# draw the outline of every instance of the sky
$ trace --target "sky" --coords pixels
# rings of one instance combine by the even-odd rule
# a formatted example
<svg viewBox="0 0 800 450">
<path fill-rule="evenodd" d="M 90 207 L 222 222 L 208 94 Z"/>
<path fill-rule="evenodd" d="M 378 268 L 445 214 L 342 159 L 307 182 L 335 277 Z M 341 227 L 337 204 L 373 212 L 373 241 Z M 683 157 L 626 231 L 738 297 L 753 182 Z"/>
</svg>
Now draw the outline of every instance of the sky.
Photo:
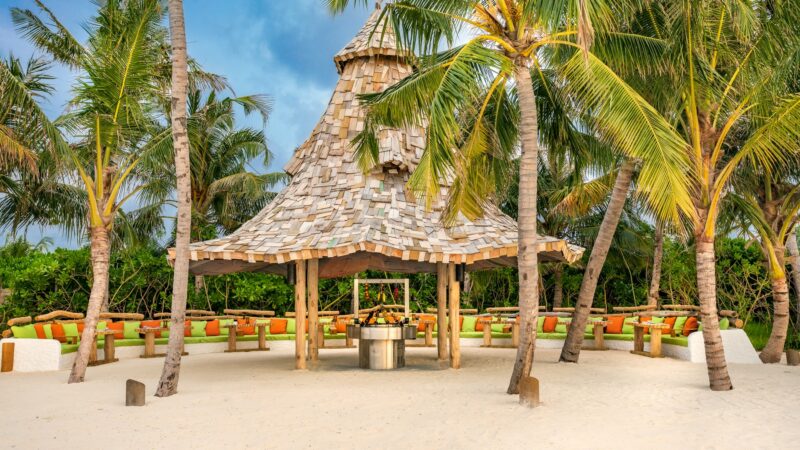
<svg viewBox="0 0 800 450">
<path fill-rule="evenodd" d="M 259 171 L 281 171 L 295 149 L 307 138 L 325 109 L 338 77 L 332 57 L 356 34 L 371 12 L 365 8 L 352 8 L 335 17 L 327 11 L 324 0 L 184 0 L 188 52 L 206 70 L 226 76 L 237 94 L 267 94 L 273 101 L 273 111 L 265 130 L 269 146 L 275 157 L 271 167 L 254 167 Z M 16 33 L 10 15 L 10 8 L 17 7 L 39 12 L 33 0 L 0 0 L 0 54 L 4 57 L 11 53 L 23 60 L 38 53 L 31 45 Z M 46 4 L 66 27 L 81 41 L 87 36 L 83 28 L 97 7 L 89 0 L 45 0 Z M 41 105 L 49 116 L 56 117 L 64 111 L 76 74 L 63 67 L 54 66 L 51 73 L 54 77 L 55 94 Z M 52 237 L 56 246 L 75 247 L 80 243 L 68 239 L 57 228 L 31 229 L 27 238 L 34 243 L 44 237 Z M 242 125 L 261 127 L 261 120 L 254 116 L 240 121 Z"/>
</svg>

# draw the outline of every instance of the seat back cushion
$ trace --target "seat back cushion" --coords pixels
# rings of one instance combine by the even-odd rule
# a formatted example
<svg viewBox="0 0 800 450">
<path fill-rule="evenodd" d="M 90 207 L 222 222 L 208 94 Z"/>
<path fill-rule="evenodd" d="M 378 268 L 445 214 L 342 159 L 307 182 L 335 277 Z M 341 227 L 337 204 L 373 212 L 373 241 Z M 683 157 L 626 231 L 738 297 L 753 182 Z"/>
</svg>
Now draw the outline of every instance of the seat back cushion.
<svg viewBox="0 0 800 450">
<path fill-rule="evenodd" d="M 720 318 L 719 325 L 720 330 L 725 330 L 729 329 L 730 325 L 730 321 L 728 317 L 725 317 L 721 319 Z"/>
<path fill-rule="evenodd" d="M 124 322 L 112 322 L 107 325 L 107 329 L 115 331 L 114 336 L 115 339 L 124 339 Z M 54 338 L 56 334 L 55 331 L 55 325 L 54 328 Z"/>
<path fill-rule="evenodd" d="M 277 318 L 275 319 L 271 319 L 270 326 L 270 334 L 286 334 L 288 326 L 288 319 Z"/>
<path fill-rule="evenodd" d="M 295 334 L 296 332 L 296 320 L 293 318 L 287 318 L 286 321 L 286 333 L 289 334 Z"/>
<path fill-rule="evenodd" d="M 635 316 L 631 317 L 625 317 L 623 325 L 622 334 L 626 334 L 630 335 L 634 334 L 634 328 L 633 323 L 639 321 L 639 318 Z"/>
<path fill-rule="evenodd" d="M 39 339 L 47 339 L 43 324 L 35 324 L 34 327 L 36 333 L 36 337 Z"/>
<path fill-rule="evenodd" d="M 124 324 L 123 325 L 123 333 L 124 339 L 136 339 L 140 338 L 139 334 L 136 330 L 141 327 L 141 321 L 125 321 L 120 323 Z"/>
<path fill-rule="evenodd" d="M 698 330 L 698 322 L 696 317 L 689 317 L 686 321 L 683 328 L 682 332 L 683 336 L 689 336 L 693 332 Z"/>
<path fill-rule="evenodd" d="M 677 317 L 665 317 L 663 323 L 667 324 L 669 327 L 662 330 L 662 334 L 669 335 L 673 331 L 676 321 Z"/>
<path fill-rule="evenodd" d="M 63 323 L 62 326 L 66 337 L 78 337 L 79 335 L 78 324 L 76 323 Z"/>
<path fill-rule="evenodd" d="M 29 339 L 37 339 L 37 332 L 33 324 L 28 325 L 20 326 L 13 326 L 11 327 L 13 338 Z"/>
<path fill-rule="evenodd" d="M 545 318 L 544 316 L 538 316 L 537 319 L 537 333 L 543 333 L 543 329 Z"/>
<path fill-rule="evenodd" d="M 675 323 L 673 325 L 673 329 L 676 335 L 682 335 L 683 329 L 686 322 L 688 318 L 687 316 L 678 316 L 680 317 L 676 317 Z"/>
<path fill-rule="evenodd" d="M 149 320 L 145 321 L 141 321 L 141 327 L 144 328 L 161 328 L 163 322 L 159 320 Z M 154 333 L 154 337 L 157 338 L 161 338 L 162 333 L 160 331 Z"/>
<path fill-rule="evenodd" d="M 558 317 L 552 316 L 547 316 L 549 317 L 545 317 L 545 319 L 543 323 L 543 333 L 551 333 L 555 332 L 556 327 L 558 324 Z"/>
<path fill-rule="evenodd" d="M 233 319 L 221 319 L 220 321 L 219 319 L 220 335 L 223 336 L 228 336 L 229 334 L 229 328 L 226 326 L 233 324 Z"/>
<path fill-rule="evenodd" d="M 617 316 L 608 316 L 605 332 L 609 334 L 622 334 L 625 317 L 617 315 Z"/>
<path fill-rule="evenodd" d="M 476 331 L 477 317 L 473 316 L 464 316 L 462 324 L 462 331 L 467 332 L 472 332 Z"/>
<path fill-rule="evenodd" d="M 207 321 L 190 321 L 191 325 L 191 337 L 203 337 L 207 336 L 206 329 Z"/>
<path fill-rule="evenodd" d="M 205 330 L 206 336 L 220 336 L 220 320 L 216 319 L 206 322 Z"/>
</svg>

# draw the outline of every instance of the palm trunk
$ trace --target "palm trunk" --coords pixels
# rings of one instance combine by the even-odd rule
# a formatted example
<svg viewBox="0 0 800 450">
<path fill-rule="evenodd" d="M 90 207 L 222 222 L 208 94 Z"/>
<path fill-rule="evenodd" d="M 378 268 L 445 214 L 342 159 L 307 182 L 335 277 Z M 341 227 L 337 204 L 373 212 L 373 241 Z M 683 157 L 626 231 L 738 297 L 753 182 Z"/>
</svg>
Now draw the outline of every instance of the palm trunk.
<svg viewBox="0 0 800 450">
<path fill-rule="evenodd" d="M 653 263 L 653 268 L 650 286 L 648 296 L 648 305 L 653 306 L 658 305 L 660 286 L 661 270 L 663 255 L 663 229 L 661 225 L 657 223 L 655 231 L 654 256 Z"/>
<path fill-rule="evenodd" d="M 711 389 L 715 391 L 731 390 L 733 388 L 728 372 L 719 326 L 719 320 L 717 311 L 714 238 L 705 238 L 703 227 L 701 226 L 696 232 L 696 261 L 698 292 L 700 307 L 700 313 L 703 327 L 702 331 L 705 345 L 705 353 L 710 385 Z"/>
<path fill-rule="evenodd" d="M 191 197 L 190 174 L 189 145 L 186 127 L 187 119 L 187 92 L 188 78 L 187 55 L 182 0 L 169 0 L 169 16 L 172 51 L 172 83 L 171 116 L 176 172 L 178 209 L 176 231 L 176 243 L 170 333 L 165 361 L 156 396 L 163 397 L 177 393 L 184 336 L 184 325 L 186 305 L 188 295 L 189 269 L 189 247 L 191 236 Z"/>
<path fill-rule="evenodd" d="M 196 294 L 199 294 L 203 289 L 205 285 L 204 279 L 204 275 L 195 275 L 194 280 L 194 289 Z"/>
<path fill-rule="evenodd" d="M 564 291 L 563 293 L 563 265 L 559 264 L 554 268 L 554 287 L 553 308 L 558 308 L 562 307 Z"/>
<path fill-rule="evenodd" d="M 796 230 L 793 230 L 788 236 L 786 244 L 790 257 L 790 263 L 792 268 L 791 273 L 797 302 L 796 307 L 796 312 L 797 316 L 795 322 L 795 327 L 800 327 L 800 253 L 798 250 Z"/>
<path fill-rule="evenodd" d="M 768 269 L 771 274 L 771 280 L 774 312 L 773 313 L 773 321 L 771 333 L 767 343 L 759 356 L 763 363 L 779 363 L 781 360 L 787 335 L 789 324 L 790 302 L 785 267 L 785 258 L 784 254 L 785 250 L 779 243 L 774 243 L 774 250 L 780 267 L 776 268 L 772 267 L 768 258 L 767 265 Z"/>
<path fill-rule="evenodd" d="M 80 343 L 72 368 L 68 383 L 83 383 L 91 349 L 94 342 L 96 328 L 102 306 L 107 293 L 110 258 L 110 247 L 108 230 L 103 226 L 91 227 L 90 234 L 90 241 L 92 270 L 93 278 L 87 311 Z"/>
<path fill-rule="evenodd" d="M 522 319 L 520 339 L 516 354 L 514 366 L 507 391 L 510 394 L 518 394 L 520 380 L 531 375 L 536 339 L 536 325 L 539 307 L 537 236 L 536 231 L 537 217 L 538 129 L 536 105 L 529 68 L 524 65 L 518 65 L 515 70 L 521 115 L 520 134 L 522 150 L 520 161 L 518 213 L 518 257 L 519 297 L 520 315 Z"/>
<path fill-rule="evenodd" d="M 621 166 L 617 175 L 609 203 L 591 252 L 584 274 L 574 315 L 560 357 L 559 361 L 577 363 L 584 338 L 584 332 L 590 309 L 593 303 L 599 277 L 605 262 L 627 198 L 635 165 L 634 160 L 626 159 Z"/>
</svg>

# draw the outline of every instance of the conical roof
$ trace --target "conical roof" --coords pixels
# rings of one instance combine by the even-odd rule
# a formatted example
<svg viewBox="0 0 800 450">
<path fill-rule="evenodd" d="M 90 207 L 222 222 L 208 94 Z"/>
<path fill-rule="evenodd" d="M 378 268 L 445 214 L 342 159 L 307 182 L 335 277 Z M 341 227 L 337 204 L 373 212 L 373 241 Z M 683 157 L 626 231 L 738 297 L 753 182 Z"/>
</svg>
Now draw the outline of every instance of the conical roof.
<svg viewBox="0 0 800 450">
<path fill-rule="evenodd" d="M 351 41 L 334 56 L 334 61 L 337 67 L 337 70 L 341 73 L 346 62 L 357 58 L 378 55 L 389 57 L 397 57 L 401 55 L 397 45 L 395 33 L 393 31 L 390 24 L 385 22 L 380 24 L 378 22 L 381 16 L 381 8 L 377 6 L 362 28 Z"/>
<path fill-rule="evenodd" d="M 358 104 L 357 95 L 381 91 L 410 74 L 413 69 L 395 53 L 393 34 L 389 28 L 380 40 L 377 32 L 369 37 L 379 14 L 376 10 L 356 38 L 334 57 L 341 75 L 327 108 L 308 140 L 298 147 L 285 169 L 293 177 L 286 188 L 258 214 L 229 236 L 191 244 L 191 271 L 196 274 L 216 274 L 240 271 L 264 271 L 284 274 L 289 261 L 320 258 L 320 277 L 344 276 L 371 268 L 396 272 L 433 272 L 437 262 L 467 263 L 473 269 L 516 265 L 517 229 L 515 221 L 490 205 L 483 218 L 472 222 L 463 218 L 454 227 L 445 227 L 441 220 L 445 201 L 435 202 L 429 211 L 405 188 L 409 177 L 417 165 L 425 147 L 425 133 L 423 128 L 384 129 L 379 132 L 380 152 L 378 165 L 366 175 L 358 166 L 350 141 L 363 129 L 365 112 Z M 544 260 L 575 261 L 583 250 L 556 238 L 542 237 L 539 242 L 540 257 Z M 446 199 L 448 186 L 443 185 L 440 198 Z"/>
</svg>

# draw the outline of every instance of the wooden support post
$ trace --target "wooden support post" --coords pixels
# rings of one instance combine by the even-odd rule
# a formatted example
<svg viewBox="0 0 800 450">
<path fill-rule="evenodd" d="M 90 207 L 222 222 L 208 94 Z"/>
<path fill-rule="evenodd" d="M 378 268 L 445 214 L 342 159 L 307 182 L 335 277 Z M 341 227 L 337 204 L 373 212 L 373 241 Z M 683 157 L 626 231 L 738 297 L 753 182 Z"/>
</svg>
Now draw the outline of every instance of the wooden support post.
<svg viewBox="0 0 800 450">
<path fill-rule="evenodd" d="M 447 276 L 447 266 L 443 263 L 437 263 L 437 313 L 438 333 L 437 339 L 438 355 L 438 359 L 441 361 L 448 359 L 447 338 L 447 327 L 443 325 L 446 323 L 447 295 L 447 289 L 448 285 Z"/>
<path fill-rule="evenodd" d="M 662 356 L 661 339 L 662 331 L 660 327 L 651 327 L 650 352 L 650 357 L 658 358 Z"/>
<path fill-rule="evenodd" d="M 115 354 L 115 338 L 113 334 L 108 334 L 110 335 L 106 335 L 104 342 L 104 359 L 105 363 L 110 363 L 116 361 Z"/>
<path fill-rule="evenodd" d="M 520 336 L 520 323 L 516 322 L 512 322 L 512 345 L 515 349 L 519 346 Z"/>
<path fill-rule="evenodd" d="M 155 354 L 155 333 L 148 331 L 145 334 L 145 344 L 144 353 L 143 357 L 153 357 Z"/>
<path fill-rule="evenodd" d="M 450 349 L 450 364 L 451 368 L 460 369 L 460 331 L 459 327 L 460 321 L 460 285 L 455 276 L 455 263 L 450 263 L 448 267 L 448 280 L 450 285 L 449 294 L 449 304 L 450 302 L 449 315 Z"/>
<path fill-rule="evenodd" d="M 90 365 L 97 362 L 97 345 L 98 337 L 96 333 L 94 334 L 92 345 L 90 349 L 89 361 L 88 361 Z"/>
<path fill-rule="evenodd" d="M 236 352 L 236 340 L 237 328 L 235 327 L 228 327 L 228 352 Z"/>
<path fill-rule="evenodd" d="M 488 320 L 483 322 L 483 346 L 488 348 L 492 346 L 492 337 L 491 322 L 492 321 Z"/>
<path fill-rule="evenodd" d="M 12 372 L 14 365 L 14 356 L 15 344 L 12 342 L 6 342 L 2 344 L 2 360 L 0 364 L 0 372 Z"/>
<path fill-rule="evenodd" d="M 258 326 L 258 348 L 261 350 L 267 350 L 268 348 L 266 342 L 266 326 L 264 325 L 262 326 Z"/>
<path fill-rule="evenodd" d="M 323 323 L 319 323 L 317 327 L 317 335 L 318 349 L 323 348 L 325 348 L 325 332 L 324 325 Z"/>
<path fill-rule="evenodd" d="M 605 326 L 603 322 L 596 322 L 593 327 L 595 347 L 595 350 L 606 350 L 604 343 L 604 328 Z"/>
<path fill-rule="evenodd" d="M 296 267 L 295 304 L 296 333 L 295 340 L 296 347 L 295 350 L 295 368 L 299 370 L 306 369 L 305 319 L 306 315 L 306 264 L 305 260 L 295 261 Z"/>
<path fill-rule="evenodd" d="M 319 289 L 318 291 L 319 259 L 310 259 L 307 264 L 308 268 L 307 278 L 308 294 L 308 326 L 309 348 L 309 357 L 312 362 L 317 362 L 318 360 L 320 342 L 318 332 Z M 302 320 L 300 315 L 297 320 Z"/>
<path fill-rule="evenodd" d="M 433 325 L 435 325 L 431 322 L 428 322 L 424 324 L 425 347 L 432 347 L 433 345 Z"/>
<path fill-rule="evenodd" d="M 638 352 L 640 353 L 644 351 L 644 328 L 639 326 L 634 326 L 634 348 L 633 353 Z"/>
</svg>

